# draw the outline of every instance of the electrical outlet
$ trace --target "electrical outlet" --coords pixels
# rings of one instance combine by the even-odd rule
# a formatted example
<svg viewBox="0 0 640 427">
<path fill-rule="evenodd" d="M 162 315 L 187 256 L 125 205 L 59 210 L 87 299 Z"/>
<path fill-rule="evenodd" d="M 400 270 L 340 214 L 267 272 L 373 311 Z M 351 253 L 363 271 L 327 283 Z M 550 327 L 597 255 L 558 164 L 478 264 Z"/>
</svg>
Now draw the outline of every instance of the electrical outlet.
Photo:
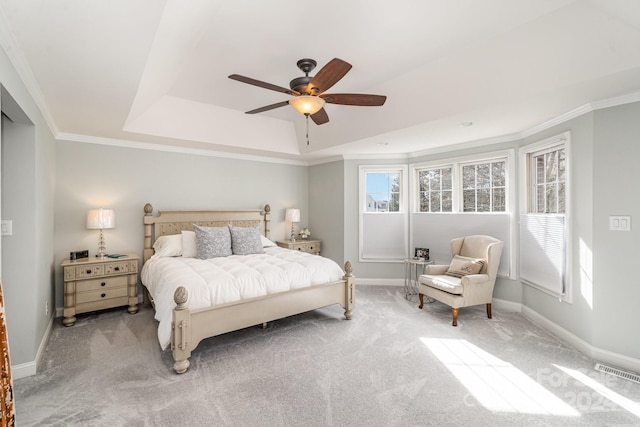
<svg viewBox="0 0 640 427">
<path fill-rule="evenodd" d="M 45 303 L 45 315 L 48 316 L 49 314 L 49 303 L 47 300 Z"/>
</svg>

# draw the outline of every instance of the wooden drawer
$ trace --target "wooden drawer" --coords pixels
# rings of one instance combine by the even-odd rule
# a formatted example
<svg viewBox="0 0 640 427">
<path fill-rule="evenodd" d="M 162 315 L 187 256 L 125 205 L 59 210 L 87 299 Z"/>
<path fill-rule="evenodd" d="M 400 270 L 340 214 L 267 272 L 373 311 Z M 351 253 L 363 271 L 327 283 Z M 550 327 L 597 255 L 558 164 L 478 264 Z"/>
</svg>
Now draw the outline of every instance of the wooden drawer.
<svg viewBox="0 0 640 427">
<path fill-rule="evenodd" d="M 119 287 L 126 287 L 128 282 L 127 280 L 127 276 L 115 276 L 117 277 L 100 278 L 78 281 L 76 285 L 76 291 L 79 292 L 91 291 L 103 289 L 109 289 Z"/>
<path fill-rule="evenodd" d="M 100 289 L 91 291 L 79 292 L 76 295 L 76 303 L 80 304 L 97 301 L 120 297 L 127 297 L 127 287 L 126 287 Z M 126 276 L 125 279 L 126 282 Z"/>
<path fill-rule="evenodd" d="M 124 297 L 118 297 L 105 299 L 101 299 L 97 301 L 93 301 L 85 303 L 78 303 L 75 307 L 75 313 L 84 313 L 96 311 L 106 309 L 118 307 L 125 305 L 129 302 L 126 296 Z"/>
<path fill-rule="evenodd" d="M 129 274 L 129 267 L 130 263 L 127 261 L 125 262 L 119 262 L 109 263 L 104 265 L 104 275 L 125 274 Z"/>
<path fill-rule="evenodd" d="M 75 267 L 75 279 L 90 278 L 96 276 L 100 276 L 104 274 L 104 265 L 89 265 L 85 266 L 79 266 Z"/>
<path fill-rule="evenodd" d="M 320 244 L 319 242 L 315 242 L 313 243 L 305 243 L 302 250 L 306 252 L 313 253 L 321 252 L 320 251 Z"/>
</svg>

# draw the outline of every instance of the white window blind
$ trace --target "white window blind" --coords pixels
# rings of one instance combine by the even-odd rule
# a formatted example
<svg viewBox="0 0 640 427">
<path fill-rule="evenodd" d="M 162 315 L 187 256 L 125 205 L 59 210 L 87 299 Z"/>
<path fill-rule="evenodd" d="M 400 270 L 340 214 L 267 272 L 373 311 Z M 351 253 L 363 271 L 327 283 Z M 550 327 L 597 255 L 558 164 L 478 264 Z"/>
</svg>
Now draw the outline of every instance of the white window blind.
<svg viewBox="0 0 640 427">
<path fill-rule="evenodd" d="M 401 260 L 407 257 L 407 236 L 405 214 L 401 213 L 369 214 L 364 213 L 362 217 L 362 237 L 361 258 L 368 260 Z"/>
<path fill-rule="evenodd" d="M 565 219 L 564 215 L 534 214 L 525 214 L 520 216 L 520 278 L 529 284 L 543 289 L 555 295 L 560 296 L 565 294 L 565 285 L 566 269 L 565 260 L 566 240 Z"/>
</svg>

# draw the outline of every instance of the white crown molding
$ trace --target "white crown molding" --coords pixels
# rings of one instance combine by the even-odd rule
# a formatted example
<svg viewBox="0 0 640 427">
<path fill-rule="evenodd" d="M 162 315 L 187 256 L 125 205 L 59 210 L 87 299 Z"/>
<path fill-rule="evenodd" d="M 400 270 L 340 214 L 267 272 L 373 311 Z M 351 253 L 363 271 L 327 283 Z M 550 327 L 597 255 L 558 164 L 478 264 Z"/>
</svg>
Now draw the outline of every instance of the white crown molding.
<svg viewBox="0 0 640 427">
<path fill-rule="evenodd" d="M 483 146 L 492 145 L 506 142 L 510 142 L 521 138 L 520 134 L 516 133 L 500 136 L 465 142 L 447 146 L 443 146 L 412 153 L 408 157 L 413 158 L 441 153 L 444 153 Z"/>
<path fill-rule="evenodd" d="M 300 166 L 308 166 L 307 162 L 303 161 L 279 158 L 275 158 L 235 153 L 183 147 L 134 141 L 74 134 L 66 133 L 57 133 L 56 140 L 62 140 L 112 146 L 127 148 L 131 148 L 158 151 L 214 157 L 250 161 L 291 165 Z"/>
</svg>

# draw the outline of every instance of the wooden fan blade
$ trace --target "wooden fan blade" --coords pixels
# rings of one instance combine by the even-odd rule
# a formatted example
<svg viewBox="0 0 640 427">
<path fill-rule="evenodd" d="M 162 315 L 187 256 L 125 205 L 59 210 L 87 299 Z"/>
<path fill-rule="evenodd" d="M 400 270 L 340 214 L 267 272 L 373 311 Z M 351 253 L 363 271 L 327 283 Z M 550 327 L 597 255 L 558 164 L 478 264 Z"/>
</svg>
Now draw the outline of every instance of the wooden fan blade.
<svg viewBox="0 0 640 427">
<path fill-rule="evenodd" d="M 277 103 L 266 106 L 249 111 L 246 112 L 246 114 L 254 114 L 259 113 L 277 108 L 288 105 L 290 103 L 287 101 L 284 101 Z"/>
<path fill-rule="evenodd" d="M 363 94 L 327 94 L 319 96 L 328 103 L 344 105 L 363 106 L 380 106 L 384 104 L 387 96 Z"/>
<path fill-rule="evenodd" d="M 231 79 L 248 84 L 271 90 L 296 96 L 301 95 L 298 92 L 279 86 L 268 83 L 236 74 L 231 74 L 233 75 L 227 76 Z"/>
<path fill-rule="evenodd" d="M 310 116 L 316 125 L 321 125 L 325 123 L 329 122 L 329 118 L 324 108 L 323 108 L 314 114 Z"/>
<path fill-rule="evenodd" d="M 338 58 L 334 58 L 322 68 L 317 73 L 312 79 L 307 87 L 309 94 L 318 94 L 326 91 L 346 75 L 346 74 L 352 67 L 352 65 Z"/>
</svg>

